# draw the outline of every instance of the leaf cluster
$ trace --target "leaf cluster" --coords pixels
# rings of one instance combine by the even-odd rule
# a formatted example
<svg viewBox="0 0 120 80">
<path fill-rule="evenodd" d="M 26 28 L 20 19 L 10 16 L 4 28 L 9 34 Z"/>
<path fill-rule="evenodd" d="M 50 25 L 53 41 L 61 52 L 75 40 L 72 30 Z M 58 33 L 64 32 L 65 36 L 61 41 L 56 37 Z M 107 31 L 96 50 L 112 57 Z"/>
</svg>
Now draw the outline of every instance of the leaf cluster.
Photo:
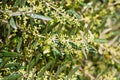
<svg viewBox="0 0 120 80">
<path fill-rule="evenodd" d="M 119 0 L 2 0 L 0 3 L 0 79 L 5 80 L 104 80 L 102 79 L 109 80 L 119 80 L 120 62 L 120 22 L 119 24 L 120 18 L 120 14 L 119 16 L 120 11 Z"/>
</svg>

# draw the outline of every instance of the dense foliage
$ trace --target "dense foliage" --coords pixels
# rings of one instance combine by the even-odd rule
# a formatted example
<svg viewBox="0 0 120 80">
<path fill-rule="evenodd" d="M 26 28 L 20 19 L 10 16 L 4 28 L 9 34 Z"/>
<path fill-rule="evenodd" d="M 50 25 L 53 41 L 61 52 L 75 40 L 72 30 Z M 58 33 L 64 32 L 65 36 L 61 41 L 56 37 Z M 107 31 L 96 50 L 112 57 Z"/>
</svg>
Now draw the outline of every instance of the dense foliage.
<svg viewBox="0 0 120 80">
<path fill-rule="evenodd" d="M 120 0 L 2 0 L 0 3 L 0 79 L 7 80 L 120 80 L 120 22 L 119 24 L 120 18 Z"/>
</svg>

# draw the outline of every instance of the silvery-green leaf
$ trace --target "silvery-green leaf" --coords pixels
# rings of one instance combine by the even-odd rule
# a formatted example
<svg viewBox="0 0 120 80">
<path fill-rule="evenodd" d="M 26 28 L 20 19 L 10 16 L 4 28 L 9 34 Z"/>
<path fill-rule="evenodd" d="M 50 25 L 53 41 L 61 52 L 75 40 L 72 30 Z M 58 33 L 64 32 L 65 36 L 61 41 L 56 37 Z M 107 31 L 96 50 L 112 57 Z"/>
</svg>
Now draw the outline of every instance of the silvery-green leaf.
<svg viewBox="0 0 120 80">
<path fill-rule="evenodd" d="M 37 14 L 28 14 L 26 15 L 36 19 L 48 20 L 52 20 L 52 18 L 41 15 Z"/>
<path fill-rule="evenodd" d="M 10 22 L 10 24 L 12 28 L 17 29 L 16 23 L 15 22 L 13 18 L 14 17 L 11 17 Z"/>
</svg>

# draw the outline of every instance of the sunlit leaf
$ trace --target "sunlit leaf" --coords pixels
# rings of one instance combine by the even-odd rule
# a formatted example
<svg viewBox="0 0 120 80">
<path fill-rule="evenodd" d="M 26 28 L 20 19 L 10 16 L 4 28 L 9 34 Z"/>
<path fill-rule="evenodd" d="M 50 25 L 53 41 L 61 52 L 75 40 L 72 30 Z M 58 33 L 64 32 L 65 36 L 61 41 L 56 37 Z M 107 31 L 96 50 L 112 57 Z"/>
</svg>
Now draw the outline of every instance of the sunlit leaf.
<svg viewBox="0 0 120 80">
<path fill-rule="evenodd" d="M 108 41 L 105 39 L 99 38 L 95 38 L 94 41 L 100 43 L 106 43 Z"/>
<path fill-rule="evenodd" d="M 120 30 L 116 31 L 112 31 L 110 34 L 113 36 L 114 35 L 115 36 L 116 35 L 120 35 Z"/>
<path fill-rule="evenodd" d="M 80 17 L 80 15 L 76 12 L 73 10 L 68 10 L 67 13 L 71 14 L 69 15 L 74 15 L 75 17 L 79 19 Z"/>
<path fill-rule="evenodd" d="M 10 22 L 10 24 L 12 28 L 17 29 L 16 23 L 15 22 L 13 18 L 14 17 L 11 17 Z"/>
<path fill-rule="evenodd" d="M 96 48 L 91 45 L 89 45 L 88 48 L 90 53 L 92 53 L 96 54 L 97 52 L 97 50 L 95 49 Z"/>
<path fill-rule="evenodd" d="M 52 20 L 52 18 L 48 17 L 38 14 L 28 14 L 26 15 L 36 19 L 48 20 Z"/>
<path fill-rule="evenodd" d="M 82 52 L 85 58 L 87 59 L 87 54 L 84 47 L 82 47 Z"/>
<path fill-rule="evenodd" d="M 22 43 L 22 38 L 19 38 L 19 40 L 17 46 L 17 52 L 20 52 L 20 50 Z"/>
<path fill-rule="evenodd" d="M 52 49 L 53 48 L 52 50 L 55 56 L 59 55 L 62 56 L 61 52 L 55 47 L 53 45 Z"/>
</svg>

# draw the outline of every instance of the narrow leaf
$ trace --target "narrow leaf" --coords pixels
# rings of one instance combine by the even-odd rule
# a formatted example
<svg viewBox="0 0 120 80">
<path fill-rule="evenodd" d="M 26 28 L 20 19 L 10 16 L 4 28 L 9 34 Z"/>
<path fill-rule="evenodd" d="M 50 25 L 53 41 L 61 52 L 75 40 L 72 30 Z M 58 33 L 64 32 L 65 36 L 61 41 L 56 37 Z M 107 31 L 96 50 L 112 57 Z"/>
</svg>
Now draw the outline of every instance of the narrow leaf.
<svg viewBox="0 0 120 80">
<path fill-rule="evenodd" d="M 53 45 L 52 49 L 53 48 L 52 50 L 55 56 L 59 55 L 62 56 L 61 52 L 55 47 Z"/>
<path fill-rule="evenodd" d="M 72 47 L 73 48 L 77 50 L 81 49 L 75 44 L 76 43 L 70 42 L 69 43 Z"/>
<path fill-rule="evenodd" d="M 87 59 L 87 55 L 84 47 L 82 47 L 82 52 L 85 57 L 85 59 Z"/>
<path fill-rule="evenodd" d="M 32 69 L 35 64 L 35 58 L 33 58 L 30 62 L 28 66 L 27 71 L 29 73 L 31 69 Z"/>
<path fill-rule="evenodd" d="M 66 60 L 68 60 L 72 62 L 73 65 L 74 63 L 73 57 L 71 53 L 67 53 L 69 54 L 66 54 Z"/>
<path fill-rule="evenodd" d="M 48 20 L 52 20 L 52 18 L 41 15 L 37 14 L 28 14 L 26 15 L 36 19 Z"/>
<path fill-rule="evenodd" d="M 0 57 L 22 57 L 22 55 L 15 52 L 2 52 L 4 53 L 0 53 Z"/>
<path fill-rule="evenodd" d="M 105 39 L 100 38 L 96 38 L 95 40 L 94 38 L 94 41 L 100 43 L 104 43 L 108 41 Z"/>
<path fill-rule="evenodd" d="M 31 69 L 35 66 L 35 63 L 36 65 L 41 57 L 41 54 L 37 54 L 30 62 L 28 66 L 27 71 L 29 73 Z"/>
<path fill-rule="evenodd" d="M 20 0 L 16 0 L 14 6 L 19 6 L 20 2 Z"/>
<path fill-rule="evenodd" d="M 22 43 L 22 37 L 20 37 L 17 45 L 17 52 L 20 52 L 20 50 Z"/>
<path fill-rule="evenodd" d="M 10 59 L 6 58 L 4 60 L 0 65 L 0 69 L 4 67 L 5 65 L 9 60 Z"/>
<path fill-rule="evenodd" d="M 71 15 L 73 15 L 77 18 L 78 18 L 79 20 L 80 16 L 76 11 L 72 10 L 67 10 L 67 13 Z"/>
<path fill-rule="evenodd" d="M 37 54 L 36 59 L 35 57 L 36 64 L 38 62 L 41 57 L 41 54 Z"/>
<path fill-rule="evenodd" d="M 39 77 L 43 76 L 44 72 L 48 69 L 50 68 L 50 67 L 53 63 L 53 61 L 50 61 L 49 63 L 44 66 L 41 70 L 38 75 Z"/>
<path fill-rule="evenodd" d="M 79 66 L 78 66 L 74 68 L 69 72 L 69 73 L 67 77 L 69 79 L 67 80 L 71 79 L 72 75 L 76 74 L 75 73 L 79 68 Z"/>
<path fill-rule="evenodd" d="M 57 72 L 56 72 L 54 77 L 57 78 L 60 73 L 65 70 L 67 66 L 66 65 L 65 63 L 64 65 L 59 68 L 58 68 Z"/>
<path fill-rule="evenodd" d="M 15 22 L 13 18 L 14 17 L 11 17 L 10 22 L 10 24 L 12 28 L 17 29 L 16 23 Z"/>
<path fill-rule="evenodd" d="M 4 66 L 6 68 L 17 67 L 20 65 L 17 63 L 9 63 Z"/>
<path fill-rule="evenodd" d="M 23 75 L 21 74 L 13 73 L 15 74 L 12 74 L 8 76 L 3 78 L 3 80 L 18 80 L 18 78 L 19 78 Z"/>
</svg>

